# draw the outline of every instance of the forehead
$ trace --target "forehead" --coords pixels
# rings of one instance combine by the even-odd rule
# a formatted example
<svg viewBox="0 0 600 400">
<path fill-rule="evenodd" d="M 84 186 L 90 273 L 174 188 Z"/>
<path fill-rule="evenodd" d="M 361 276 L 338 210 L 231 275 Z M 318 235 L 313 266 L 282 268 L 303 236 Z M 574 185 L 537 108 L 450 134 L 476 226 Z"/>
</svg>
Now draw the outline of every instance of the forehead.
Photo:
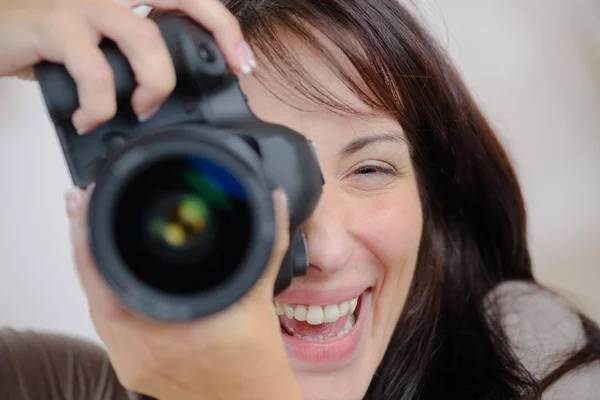
<svg viewBox="0 0 600 400">
<path fill-rule="evenodd" d="M 319 38 L 329 60 L 305 42 L 292 35 L 281 34 L 280 41 L 289 51 L 285 54 L 279 54 L 286 60 L 276 60 L 274 64 L 261 53 L 257 52 L 258 65 L 253 75 L 240 77 L 240 84 L 248 99 L 249 106 L 258 117 L 268 122 L 282 124 L 298 131 L 314 140 L 326 131 L 331 140 L 338 137 L 349 139 L 376 130 L 382 131 L 399 130 L 399 125 L 393 118 L 374 111 L 365 105 L 358 96 L 338 75 L 331 64 L 331 60 L 339 64 L 358 86 L 364 88 L 364 84 L 360 76 L 340 50 L 321 37 Z M 326 103 L 332 99 L 354 110 L 353 112 L 335 110 Z"/>
</svg>

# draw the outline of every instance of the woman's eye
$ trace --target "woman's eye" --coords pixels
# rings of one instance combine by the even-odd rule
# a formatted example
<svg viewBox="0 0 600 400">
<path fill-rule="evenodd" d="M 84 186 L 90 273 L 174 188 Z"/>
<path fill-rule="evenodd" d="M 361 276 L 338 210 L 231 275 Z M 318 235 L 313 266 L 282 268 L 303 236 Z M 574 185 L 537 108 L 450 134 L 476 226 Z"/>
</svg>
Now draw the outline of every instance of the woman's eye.
<svg viewBox="0 0 600 400">
<path fill-rule="evenodd" d="M 365 165 L 367 166 L 362 166 L 358 168 L 358 169 L 354 171 L 354 174 L 357 175 L 376 174 L 379 173 L 387 175 L 394 175 L 397 173 L 391 168 L 389 168 L 381 166 L 369 165 Z"/>
<path fill-rule="evenodd" d="M 373 190 L 382 189 L 395 182 L 397 178 L 404 176 L 403 170 L 399 170 L 388 164 L 367 164 L 361 166 L 355 167 L 352 171 L 350 175 L 346 175 L 348 179 L 347 183 L 359 190 L 369 191 Z"/>
</svg>

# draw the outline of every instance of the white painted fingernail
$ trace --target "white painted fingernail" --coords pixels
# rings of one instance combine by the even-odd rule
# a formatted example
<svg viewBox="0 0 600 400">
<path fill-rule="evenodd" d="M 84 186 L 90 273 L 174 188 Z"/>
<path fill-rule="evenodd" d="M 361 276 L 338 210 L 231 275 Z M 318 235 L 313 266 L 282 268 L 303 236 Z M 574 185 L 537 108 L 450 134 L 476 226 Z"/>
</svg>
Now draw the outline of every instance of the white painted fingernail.
<svg viewBox="0 0 600 400">
<path fill-rule="evenodd" d="M 289 207 L 287 194 L 286 193 L 283 189 L 280 189 L 280 195 L 279 193 L 281 203 L 285 208 L 286 212 L 287 212 Z"/>
<path fill-rule="evenodd" d="M 85 115 L 84 117 L 83 112 L 79 107 L 74 113 L 72 117 L 72 123 L 74 127 L 79 135 L 82 135 L 88 132 L 89 130 L 86 126 L 87 124 L 85 120 Z"/>
<path fill-rule="evenodd" d="M 240 64 L 240 68 L 241 72 L 247 75 L 251 74 L 253 70 L 256 66 L 256 62 L 254 54 L 247 42 L 243 41 L 238 44 L 237 51 L 238 60 Z"/>
<path fill-rule="evenodd" d="M 65 194 L 66 208 L 69 219 L 72 219 L 76 217 L 78 213 L 82 203 L 82 196 L 80 191 L 76 188 L 72 188 Z"/>
<path fill-rule="evenodd" d="M 242 73 L 246 75 L 250 75 L 251 74 L 253 69 L 252 68 L 249 64 L 242 64 L 240 68 Z"/>
<path fill-rule="evenodd" d="M 146 122 L 156 114 L 160 107 L 161 106 L 155 106 L 149 111 L 139 116 L 138 119 L 139 122 Z"/>
</svg>

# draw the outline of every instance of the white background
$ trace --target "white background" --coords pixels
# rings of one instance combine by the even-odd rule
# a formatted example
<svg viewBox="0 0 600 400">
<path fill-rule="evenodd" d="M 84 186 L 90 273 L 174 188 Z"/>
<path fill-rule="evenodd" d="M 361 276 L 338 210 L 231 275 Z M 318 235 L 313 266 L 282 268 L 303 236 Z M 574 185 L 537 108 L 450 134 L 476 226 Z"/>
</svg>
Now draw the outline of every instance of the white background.
<svg viewBox="0 0 600 400">
<path fill-rule="evenodd" d="M 515 163 L 528 205 L 531 247 L 537 278 L 562 291 L 600 322 L 600 110 L 600 0 L 432 0 L 425 2 L 419 0 L 421 16 L 428 20 L 442 44 L 451 54 L 476 98 L 496 129 Z M 36 84 L 0 78 L 0 325 L 58 331 L 98 339 L 88 316 L 86 302 L 74 272 L 67 235 L 68 227 L 64 211 L 63 194 L 70 186 L 68 174 Z"/>
</svg>

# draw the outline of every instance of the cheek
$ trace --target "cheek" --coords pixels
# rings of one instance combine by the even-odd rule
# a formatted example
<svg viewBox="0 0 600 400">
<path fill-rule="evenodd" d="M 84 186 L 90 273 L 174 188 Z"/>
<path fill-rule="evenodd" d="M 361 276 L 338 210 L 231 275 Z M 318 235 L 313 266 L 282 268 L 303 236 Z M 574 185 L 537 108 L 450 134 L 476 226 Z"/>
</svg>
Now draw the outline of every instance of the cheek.
<svg viewBox="0 0 600 400">
<path fill-rule="evenodd" d="M 420 241 L 423 221 L 419 196 L 409 191 L 401 193 L 388 194 L 369 201 L 368 207 L 361 207 L 361 242 L 368 247 L 369 252 L 377 259 L 377 263 L 383 267 L 385 275 L 394 275 L 409 264 L 414 264 Z"/>
<path fill-rule="evenodd" d="M 374 335 L 379 343 L 388 343 L 405 303 L 415 270 L 423 223 L 421 204 L 418 195 L 407 190 L 406 192 L 389 194 L 370 200 L 371 204 L 367 207 L 361 208 L 362 224 L 360 241 L 369 254 L 378 275 L 377 284 L 373 291 L 374 307 Z M 386 345 L 380 349 L 382 355 Z"/>
</svg>

